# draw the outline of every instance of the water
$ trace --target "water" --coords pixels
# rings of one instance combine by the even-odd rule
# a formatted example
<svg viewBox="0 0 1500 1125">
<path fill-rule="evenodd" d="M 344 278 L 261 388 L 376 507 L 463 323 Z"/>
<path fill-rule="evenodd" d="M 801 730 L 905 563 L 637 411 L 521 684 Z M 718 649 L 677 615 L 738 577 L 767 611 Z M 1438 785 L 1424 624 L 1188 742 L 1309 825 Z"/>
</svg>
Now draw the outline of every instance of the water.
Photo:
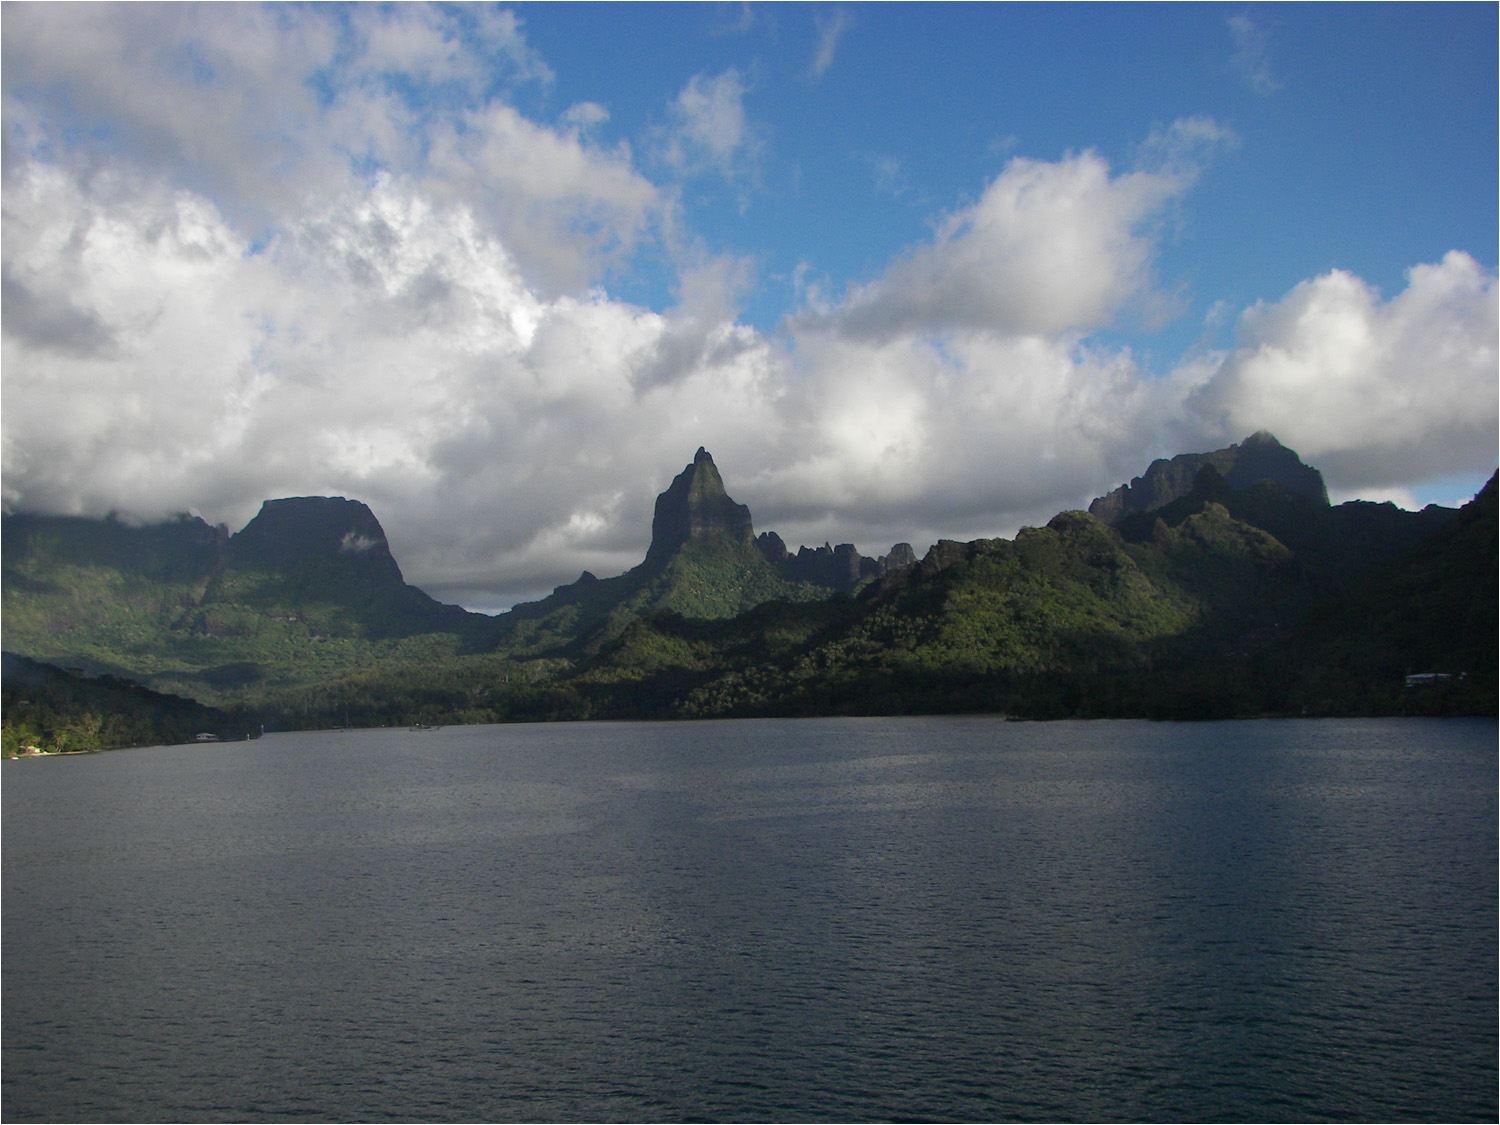
<svg viewBox="0 0 1500 1125">
<path fill-rule="evenodd" d="M 20 1120 L 1495 1120 L 1497 1115 L 1497 759 L 1494 721 L 1013 724 L 964 718 L 484 727 L 270 736 L 255 743 L 163 748 L 5 764 L 3 775 L 3 1117 Z"/>
</svg>

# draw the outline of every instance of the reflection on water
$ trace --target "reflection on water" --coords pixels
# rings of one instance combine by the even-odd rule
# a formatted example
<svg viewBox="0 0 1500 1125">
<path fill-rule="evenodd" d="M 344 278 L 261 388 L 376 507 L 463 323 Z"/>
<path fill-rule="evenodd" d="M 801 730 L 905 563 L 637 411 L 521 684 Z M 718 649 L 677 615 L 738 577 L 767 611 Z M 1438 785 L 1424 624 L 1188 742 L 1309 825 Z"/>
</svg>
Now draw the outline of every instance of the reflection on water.
<svg viewBox="0 0 1500 1125">
<path fill-rule="evenodd" d="M 4 766 L 4 1113 L 5 1119 L 1088 1119 L 1492 1119 L 1496 1117 L 1496 732 L 1494 722 L 1055 723 L 959 718 L 537 726 L 273 736 L 251 744 L 153 749 Z"/>
</svg>

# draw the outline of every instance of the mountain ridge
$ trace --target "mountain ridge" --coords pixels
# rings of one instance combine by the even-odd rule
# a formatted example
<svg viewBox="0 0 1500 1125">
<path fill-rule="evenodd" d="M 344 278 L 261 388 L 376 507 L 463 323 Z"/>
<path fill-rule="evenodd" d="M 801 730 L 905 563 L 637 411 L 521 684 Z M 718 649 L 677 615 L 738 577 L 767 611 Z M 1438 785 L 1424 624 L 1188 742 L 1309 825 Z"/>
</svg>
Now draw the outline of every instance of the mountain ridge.
<svg viewBox="0 0 1500 1125">
<path fill-rule="evenodd" d="M 1304 464 L 1296 453 L 1286 448 L 1270 433 L 1263 430 L 1228 448 L 1206 453 L 1188 453 L 1153 461 L 1145 473 L 1089 504 L 1089 513 L 1114 526 L 1130 515 L 1148 512 L 1188 495 L 1201 469 L 1211 465 L 1229 488 L 1239 491 L 1265 479 L 1327 507 L 1330 501 L 1320 471 Z"/>
<path fill-rule="evenodd" d="M 602 579 L 590 573 L 494 618 L 443 605 L 405 582 L 373 511 L 345 497 L 291 497 L 270 502 L 235 536 L 191 516 L 143 528 L 73 517 L 5 516 L 5 647 L 26 656 L 119 676 L 213 704 L 266 706 L 275 721 L 318 725 L 341 713 L 376 722 L 445 715 L 452 721 L 618 716 L 661 717 L 983 707 L 1023 714 L 1147 714 L 1184 717 L 1362 705 L 1375 710 L 1415 706 L 1414 697 L 1391 694 L 1392 668 L 1445 674 L 1434 653 L 1462 672 L 1486 651 L 1471 614 L 1454 608 L 1464 588 L 1407 559 L 1459 515 L 1433 506 L 1419 513 L 1364 501 L 1330 507 L 1320 474 L 1266 433 L 1224 450 L 1155 462 L 1105 513 L 1066 512 L 1009 540 L 938 541 L 919 559 L 907 543 L 874 560 L 847 544 L 789 551 L 775 531 L 756 534 L 749 508 L 732 500 L 704 447 L 657 498 L 647 557 L 626 573 Z M 1376 611 L 1333 611 L 1377 579 L 1416 607 L 1416 617 L 1366 638 L 1361 658 L 1330 638 L 1356 635 Z M 1470 586 L 1494 548 L 1471 535 L 1449 553 Z M 1450 622 L 1436 646 L 1414 640 L 1427 620 Z M 1375 688 L 1331 667 L 1339 661 L 1380 678 Z M 1471 684 L 1443 706 L 1479 707 Z M 1306 684 L 1332 682 L 1331 704 Z M 1419 577 L 1378 579 L 1405 565 Z"/>
</svg>

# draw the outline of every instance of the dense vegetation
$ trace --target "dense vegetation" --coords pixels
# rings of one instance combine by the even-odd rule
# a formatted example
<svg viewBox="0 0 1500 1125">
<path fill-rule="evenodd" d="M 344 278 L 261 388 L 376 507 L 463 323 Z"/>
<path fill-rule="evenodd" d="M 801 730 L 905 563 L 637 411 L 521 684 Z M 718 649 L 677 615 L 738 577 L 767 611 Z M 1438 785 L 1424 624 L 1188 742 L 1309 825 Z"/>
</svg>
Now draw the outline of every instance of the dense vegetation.
<svg viewBox="0 0 1500 1125">
<path fill-rule="evenodd" d="M 1315 488 L 1262 481 L 1235 488 L 1208 461 L 1159 508 L 1123 511 L 1114 527 L 1084 512 L 1067 512 L 1010 540 L 938 543 L 920 563 L 868 570 L 849 595 L 809 580 L 750 539 L 749 512 L 726 498 L 716 476 L 674 481 L 678 492 L 728 514 L 718 525 L 699 509 L 657 513 L 673 537 L 659 536 L 642 566 L 613 579 L 584 578 L 496 619 L 440 605 L 403 582 L 372 515 L 351 501 L 288 500 L 242 545 L 197 520 L 137 529 L 106 521 L 6 517 L 4 597 L 6 646 L 87 672 L 39 687 L 6 665 L 5 744 L 87 747 L 191 737 L 196 731 L 604 718 L 650 718 L 988 711 L 1023 717 L 1092 716 L 1199 718 L 1276 714 L 1494 714 L 1496 710 L 1496 481 L 1460 513 L 1359 503 L 1330 507 Z M 162 703 L 126 679 L 193 698 Z M 355 519 L 358 550 L 341 527 Z"/>
<path fill-rule="evenodd" d="M 1302 561 L 1273 535 L 1234 518 L 1223 505 L 1201 498 L 1159 521 L 1149 542 L 1131 542 L 1084 513 L 1067 513 L 1015 540 L 940 545 L 921 566 L 868 591 L 859 600 L 809 607 L 769 606 L 731 622 L 705 623 L 662 614 L 641 620 L 571 679 L 589 713 L 670 716 L 865 713 L 983 710 L 1030 717 L 1085 716 L 1212 718 L 1265 714 L 1491 714 L 1496 708 L 1495 504 L 1493 482 L 1451 527 L 1381 565 L 1351 561 L 1342 596 L 1326 601 L 1331 575 Z M 1423 671 L 1453 677 L 1408 689 L 1405 676 Z"/>
<path fill-rule="evenodd" d="M 134 683 L 113 677 L 85 678 L 56 667 L 5 653 L 0 681 L 0 753 L 9 758 L 28 753 L 74 753 L 126 746 L 185 742 L 207 733 L 219 738 L 245 738 L 252 733 L 253 716 L 230 714 L 184 698 L 156 693 Z"/>
</svg>

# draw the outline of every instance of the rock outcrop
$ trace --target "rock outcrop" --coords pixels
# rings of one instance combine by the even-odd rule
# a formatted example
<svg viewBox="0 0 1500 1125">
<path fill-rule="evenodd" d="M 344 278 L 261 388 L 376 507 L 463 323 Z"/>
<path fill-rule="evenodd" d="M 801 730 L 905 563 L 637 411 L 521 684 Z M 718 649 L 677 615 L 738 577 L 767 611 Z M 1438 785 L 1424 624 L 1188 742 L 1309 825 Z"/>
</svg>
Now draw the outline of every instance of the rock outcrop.
<svg viewBox="0 0 1500 1125">
<path fill-rule="evenodd" d="M 1200 470 L 1211 466 L 1229 488 L 1238 491 L 1265 479 L 1327 507 L 1328 493 L 1320 471 L 1303 463 L 1296 453 L 1280 444 L 1273 435 L 1261 430 L 1238 445 L 1207 453 L 1178 455 L 1169 460 L 1154 460 L 1144 475 L 1092 502 L 1088 512 L 1109 525 L 1115 525 L 1133 514 L 1155 510 L 1191 493 Z"/>
<path fill-rule="evenodd" d="M 265 501 L 259 513 L 240 531 L 229 539 L 227 557 L 234 566 L 258 566 L 285 574 L 311 566 L 356 571 L 366 578 L 379 577 L 401 585 L 405 580 L 390 550 L 383 528 L 367 504 L 342 497 L 307 496 Z"/>
<path fill-rule="evenodd" d="M 877 561 L 879 572 L 882 576 L 917 565 L 918 559 L 911 544 L 903 542 L 894 545 L 889 554 L 879 557 Z"/>
<path fill-rule="evenodd" d="M 751 544 L 755 541 L 749 508 L 732 500 L 726 493 L 722 479 L 710 454 L 700 446 L 692 461 L 657 498 L 652 527 L 652 541 L 646 557 L 647 563 L 665 561 L 688 541 L 723 535 L 738 543 Z"/>
<path fill-rule="evenodd" d="M 773 564 L 779 564 L 785 562 L 790 556 L 784 541 L 777 533 L 768 531 L 762 533 L 756 537 L 755 544 L 765 558 Z"/>
<path fill-rule="evenodd" d="M 818 548 L 800 547 L 795 555 L 790 553 L 781 537 L 776 532 L 762 532 L 754 543 L 768 561 L 782 568 L 789 577 L 846 592 L 851 592 L 868 579 L 877 578 L 916 565 L 918 560 L 910 544 L 901 542 L 893 546 L 889 554 L 875 558 L 860 555 L 853 544 L 825 545 Z"/>
<path fill-rule="evenodd" d="M 797 554 L 787 559 L 788 572 L 798 579 L 845 592 L 851 591 L 858 586 L 863 578 L 876 576 L 877 560 L 862 557 L 852 544 L 846 543 L 834 547 L 826 543 L 820 548 L 800 547 Z"/>
</svg>

